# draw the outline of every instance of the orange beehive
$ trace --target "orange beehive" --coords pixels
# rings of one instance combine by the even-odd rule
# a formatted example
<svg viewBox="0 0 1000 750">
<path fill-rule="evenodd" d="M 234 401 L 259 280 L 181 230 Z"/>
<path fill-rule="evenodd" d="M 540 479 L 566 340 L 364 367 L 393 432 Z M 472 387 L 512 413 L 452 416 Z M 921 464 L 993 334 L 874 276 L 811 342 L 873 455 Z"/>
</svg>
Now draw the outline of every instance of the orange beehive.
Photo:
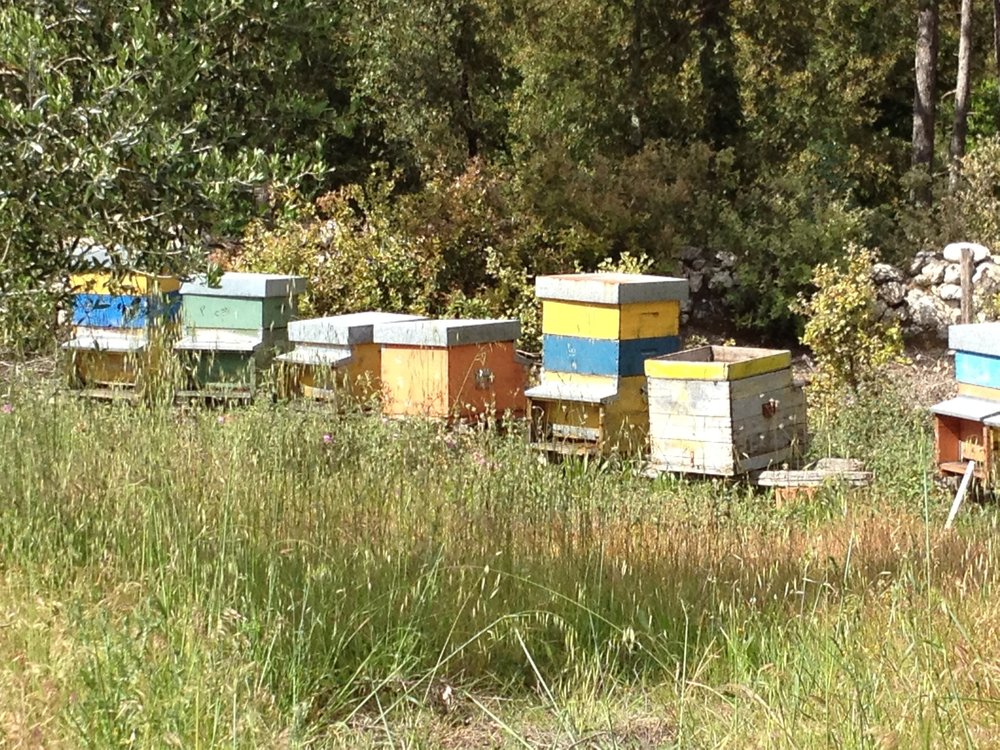
<svg viewBox="0 0 1000 750">
<path fill-rule="evenodd" d="M 515 356 L 514 342 L 521 330 L 517 320 L 433 320 L 374 325 L 374 343 L 381 345 L 381 375 L 384 414 L 391 416 L 422 416 L 446 419 L 475 419 L 509 413 L 524 414 L 526 372 Z"/>
</svg>

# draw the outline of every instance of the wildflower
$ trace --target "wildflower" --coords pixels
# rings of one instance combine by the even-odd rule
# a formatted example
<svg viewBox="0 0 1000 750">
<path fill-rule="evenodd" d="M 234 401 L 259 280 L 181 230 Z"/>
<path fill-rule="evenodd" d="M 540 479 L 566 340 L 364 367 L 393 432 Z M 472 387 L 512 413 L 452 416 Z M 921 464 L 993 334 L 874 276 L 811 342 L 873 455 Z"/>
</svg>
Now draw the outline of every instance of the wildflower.
<svg viewBox="0 0 1000 750">
<path fill-rule="evenodd" d="M 217 419 L 217 424 L 221 425 L 225 424 L 226 420 L 224 415 L 220 415 Z"/>
<path fill-rule="evenodd" d="M 326 433 L 322 435 L 322 440 L 324 444 L 331 444 L 333 441 L 333 437 L 330 433 Z"/>
<path fill-rule="evenodd" d="M 0 413 L 9 414 L 13 412 L 14 408 L 12 404 L 5 402 L 0 407 Z"/>
</svg>

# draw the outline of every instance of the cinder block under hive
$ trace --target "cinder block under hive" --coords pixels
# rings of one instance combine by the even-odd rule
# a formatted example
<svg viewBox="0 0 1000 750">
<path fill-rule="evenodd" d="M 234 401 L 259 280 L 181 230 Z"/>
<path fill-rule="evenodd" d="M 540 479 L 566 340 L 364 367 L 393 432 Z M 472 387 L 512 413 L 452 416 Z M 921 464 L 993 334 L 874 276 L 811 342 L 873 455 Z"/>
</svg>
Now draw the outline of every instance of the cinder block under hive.
<svg viewBox="0 0 1000 750">
<path fill-rule="evenodd" d="M 786 351 L 733 347 L 703 347 L 646 361 L 649 406 L 650 462 L 657 469 L 670 472 L 732 476 L 790 461 L 806 439 L 806 406 L 803 392 L 793 381 L 790 353 Z"/>
</svg>

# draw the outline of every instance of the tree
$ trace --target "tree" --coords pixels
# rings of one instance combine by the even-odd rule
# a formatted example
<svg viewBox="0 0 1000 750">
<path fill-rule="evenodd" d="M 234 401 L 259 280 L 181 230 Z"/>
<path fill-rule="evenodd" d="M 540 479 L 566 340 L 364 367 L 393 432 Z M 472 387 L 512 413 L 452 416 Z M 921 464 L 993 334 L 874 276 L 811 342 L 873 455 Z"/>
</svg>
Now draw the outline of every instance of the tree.
<svg viewBox="0 0 1000 750">
<path fill-rule="evenodd" d="M 970 89 L 970 71 L 972 20 L 972 0 L 962 0 L 961 9 L 960 32 L 954 120 L 950 149 L 949 178 L 949 191 L 953 193 L 957 186 L 961 169 L 961 163 L 966 147 Z"/>
<path fill-rule="evenodd" d="M 938 11 L 937 0 L 920 0 L 915 57 L 915 90 L 913 110 L 912 164 L 924 172 L 923 181 L 913 192 L 913 201 L 928 206 L 932 200 L 932 189 L 931 180 L 933 169 L 938 41 Z"/>
</svg>

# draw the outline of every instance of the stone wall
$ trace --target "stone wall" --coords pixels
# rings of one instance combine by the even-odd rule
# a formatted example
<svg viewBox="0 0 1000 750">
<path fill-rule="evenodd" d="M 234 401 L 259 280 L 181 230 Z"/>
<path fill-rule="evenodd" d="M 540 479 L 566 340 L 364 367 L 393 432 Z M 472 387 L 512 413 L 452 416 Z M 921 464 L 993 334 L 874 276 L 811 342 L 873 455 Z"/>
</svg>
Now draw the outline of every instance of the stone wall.
<svg viewBox="0 0 1000 750">
<path fill-rule="evenodd" d="M 967 247 L 972 251 L 975 268 L 973 280 L 976 320 L 986 320 L 984 310 L 995 308 L 1000 291 L 1000 252 L 994 253 L 984 246 L 973 243 L 952 243 L 940 251 L 920 251 L 907 267 L 902 268 L 885 263 L 878 263 L 873 268 L 872 276 L 877 288 L 879 316 L 885 320 L 898 321 L 908 337 L 935 337 L 946 340 L 948 326 L 959 321 L 961 293 L 959 263 L 962 249 Z M 681 255 L 684 275 L 689 279 L 691 299 L 685 306 L 685 322 L 707 323 L 724 319 L 724 295 L 736 282 L 734 274 L 736 259 L 731 253 L 711 253 L 695 248 L 685 248 Z"/>
</svg>

